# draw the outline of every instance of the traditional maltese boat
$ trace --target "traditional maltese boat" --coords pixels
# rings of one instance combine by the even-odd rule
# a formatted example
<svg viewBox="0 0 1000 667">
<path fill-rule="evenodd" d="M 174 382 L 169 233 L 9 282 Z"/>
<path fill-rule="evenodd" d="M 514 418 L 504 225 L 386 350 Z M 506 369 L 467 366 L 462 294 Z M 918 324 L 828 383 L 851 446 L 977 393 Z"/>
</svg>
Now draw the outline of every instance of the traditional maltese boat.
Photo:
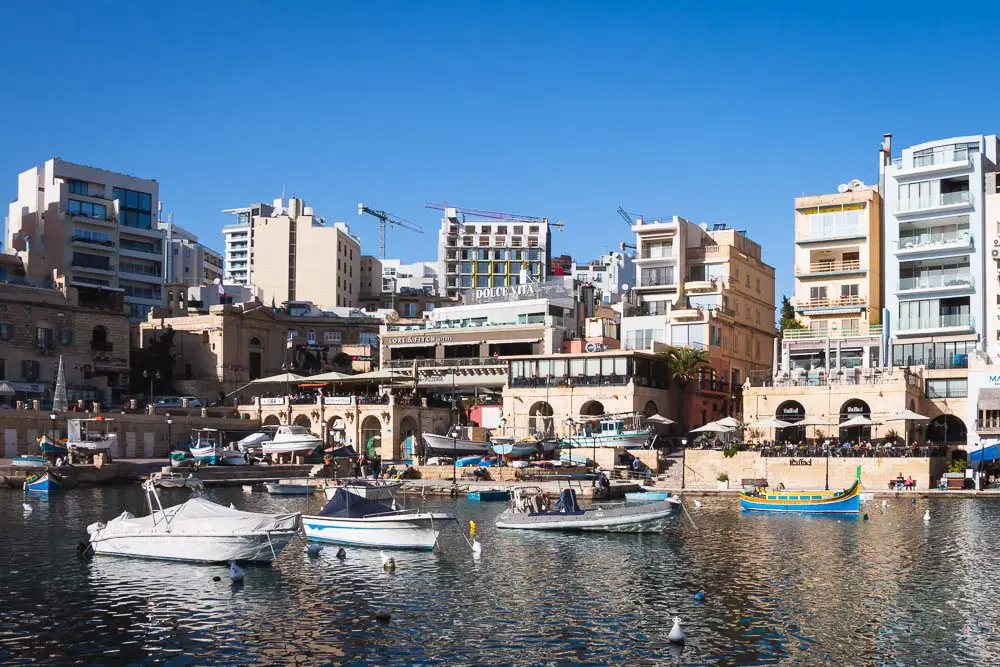
<svg viewBox="0 0 1000 667">
<path fill-rule="evenodd" d="M 838 492 L 798 491 L 784 491 L 770 492 L 759 488 L 749 492 L 740 492 L 741 509 L 751 511 L 774 512 L 813 513 L 856 514 L 860 513 L 861 487 L 860 478 L 848 488 Z"/>
</svg>

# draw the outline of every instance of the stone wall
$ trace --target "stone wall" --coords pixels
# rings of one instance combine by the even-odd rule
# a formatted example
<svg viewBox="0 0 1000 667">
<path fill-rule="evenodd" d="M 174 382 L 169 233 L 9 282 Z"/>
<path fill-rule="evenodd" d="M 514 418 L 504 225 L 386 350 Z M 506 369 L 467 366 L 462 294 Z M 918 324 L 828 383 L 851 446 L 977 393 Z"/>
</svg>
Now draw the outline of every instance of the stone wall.
<svg viewBox="0 0 1000 667">
<path fill-rule="evenodd" d="M 787 457 L 763 457 L 755 452 L 739 452 L 732 458 L 725 458 L 722 451 L 700 450 L 688 450 L 685 455 L 685 487 L 692 489 L 720 489 L 717 476 L 724 471 L 729 477 L 728 489 L 740 489 L 742 479 L 767 479 L 769 486 L 774 489 L 780 482 L 786 489 L 820 490 L 826 488 L 827 466 L 829 461 L 829 490 L 839 490 L 853 484 L 857 467 L 861 466 L 861 483 L 869 490 L 887 490 L 889 480 L 902 474 L 904 478 L 911 477 L 917 482 L 917 489 L 933 488 L 946 468 L 945 459 L 920 457 L 895 458 Z"/>
</svg>

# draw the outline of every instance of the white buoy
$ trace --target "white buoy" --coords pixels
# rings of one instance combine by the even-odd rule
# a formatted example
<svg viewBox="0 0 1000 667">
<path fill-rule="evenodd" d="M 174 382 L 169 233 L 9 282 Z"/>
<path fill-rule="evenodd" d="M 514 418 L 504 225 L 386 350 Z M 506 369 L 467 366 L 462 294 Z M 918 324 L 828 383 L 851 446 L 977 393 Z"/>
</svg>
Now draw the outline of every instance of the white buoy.
<svg viewBox="0 0 1000 667">
<path fill-rule="evenodd" d="M 668 641 L 675 644 L 679 644 L 684 643 L 685 639 L 684 633 L 681 629 L 681 619 L 678 617 L 673 617 L 673 626 L 668 635 Z"/>
<path fill-rule="evenodd" d="M 342 560 L 346 559 L 347 555 L 345 550 L 341 546 L 336 553 L 336 557 L 341 560 Z"/>
<path fill-rule="evenodd" d="M 311 556 L 318 556 L 322 550 L 322 546 L 320 544 L 313 542 L 307 543 L 307 553 Z"/>
<path fill-rule="evenodd" d="M 698 508 L 702 507 L 702 504 L 700 500 L 694 499 L 694 504 L 696 508 Z"/>
<path fill-rule="evenodd" d="M 924 514 L 923 519 L 925 522 L 929 522 L 931 519 L 931 517 L 929 509 L 927 509 Z"/>
<path fill-rule="evenodd" d="M 242 487 L 242 491 L 246 494 L 252 494 L 254 488 L 250 485 L 243 485 Z"/>
<path fill-rule="evenodd" d="M 382 562 L 383 569 L 387 571 L 395 571 L 395 563 L 394 558 L 387 556 L 384 552 L 380 551 L 380 555 Z"/>
<path fill-rule="evenodd" d="M 237 565 L 235 561 L 230 561 L 230 577 L 233 582 L 244 582 L 244 573 L 242 569 Z"/>
<path fill-rule="evenodd" d="M 24 513 L 28 513 L 32 512 L 33 508 L 32 507 L 29 503 L 25 502 L 26 503 L 22 503 L 22 505 Z"/>
<path fill-rule="evenodd" d="M 482 547 L 481 543 L 477 540 L 473 539 L 472 544 L 472 553 L 475 558 L 481 557 L 482 553 Z"/>
</svg>

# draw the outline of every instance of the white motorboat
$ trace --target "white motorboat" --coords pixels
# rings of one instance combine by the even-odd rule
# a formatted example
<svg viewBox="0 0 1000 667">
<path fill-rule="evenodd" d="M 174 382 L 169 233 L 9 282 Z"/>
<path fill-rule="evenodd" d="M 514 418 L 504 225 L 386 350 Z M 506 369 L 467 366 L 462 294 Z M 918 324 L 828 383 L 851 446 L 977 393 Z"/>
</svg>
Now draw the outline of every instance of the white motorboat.
<svg viewBox="0 0 1000 667">
<path fill-rule="evenodd" d="M 364 499 L 339 487 L 335 487 L 333 496 L 318 515 L 305 515 L 302 521 L 307 539 L 318 541 L 360 546 L 402 549 L 433 550 L 441 530 L 454 522 L 454 515 L 447 513 L 420 512 L 413 510 L 394 510 L 390 507 L 374 501 Z"/>
<path fill-rule="evenodd" d="M 151 514 L 137 518 L 127 511 L 106 523 L 98 522 L 86 527 L 94 554 L 211 563 L 226 563 L 230 561 L 271 562 L 296 534 L 300 525 L 300 513 L 275 515 L 240 511 L 214 503 L 202 497 L 194 497 L 179 505 L 163 508 L 153 482 L 142 483 Z"/>
<path fill-rule="evenodd" d="M 223 449 L 219 461 L 225 465 L 246 465 L 246 459 L 242 451 L 230 449 Z"/>
<path fill-rule="evenodd" d="M 439 435 L 428 433 L 423 433 L 422 438 L 426 448 L 426 453 L 446 456 L 479 455 L 483 456 L 491 452 L 492 443 L 476 441 L 461 438 L 456 435 Z"/>
<path fill-rule="evenodd" d="M 274 482 L 275 483 L 266 483 L 265 486 L 269 494 L 274 495 L 311 495 L 315 492 L 317 487 L 309 484 L 303 484 Z"/>
<path fill-rule="evenodd" d="M 262 449 L 264 454 L 310 453 L 323 443 L 305 427 L 292 425 L 293 426 L 280 426 L 271 441 L 262 443 Z"/>
<path fill-rule="evenodd" d="M 162 488 L 183 488 L 185 487 L 200 491 L 203 487 L 202 481 L 190 474 L 177 473 L 173 472 L 154 472 L 149 476 L 149 481 L 156 486 Z"/>
<path fill-rule="evenodd" d="M 99 416 L 91 419 L 69 419 L 67 423 L 67 447 L 72 454 L 89 458 L 98 453 L 107 453 L 113 458 L 121 455 L 117 435 L 112 430 L 114 420 L 104 418 Z"/>
<path fill-rule="evenodd" d="M 680 514 L 681 500 L 675 496 L 665 500 L 641 505 L 631 505 L 599 506 L 591 508 L 580 508 L 576 502 L 575 489 L 563 489 L 558 509 L 548 512 L 540 493 L 533 494 L 524 489 L 515 489 L 510 506 L 496 520 L 496 527 L 503 529 L 519 529 L 572 531 L 631 532 L 640 533 L 661 532 Z"/>
<path fill-rule="evenodd" d="M 403 485 L 403 481 L 373 480 L 358 478 L 340 480 L 341 486 L 330 486 L 325 488 L 324 492 L 328 500 L 333 498 L 338 488 L 342 488 L 362 498 L 369 500 L 391 500 L 398 489 Z"/>
<path fill-rule="evenodd" d="M 236 443 L 236 449 L 245 454 L 260 454 L 262 451 L 262 445 L 271 440 L 271 435 L 263 431 L 251 434 L 243 438 Z"/>
</svg>

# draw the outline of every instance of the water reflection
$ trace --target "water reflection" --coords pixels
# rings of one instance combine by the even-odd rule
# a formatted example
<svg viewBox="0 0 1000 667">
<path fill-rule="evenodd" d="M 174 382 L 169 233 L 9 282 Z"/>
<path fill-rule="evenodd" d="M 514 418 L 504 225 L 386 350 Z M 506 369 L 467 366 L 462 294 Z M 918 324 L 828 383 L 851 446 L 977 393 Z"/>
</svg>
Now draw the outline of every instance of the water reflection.
<svg viewBox="0 0 1000 667">
<path fill-rule="evenodd" d="M 743 514 L 732 499 L 707 500 L 692 514 L 696 527 L 683 518 L 666 535 L 566 535 L 494 530 L 493 519 L 502 505 L 443 501 L 427 503 L 478 523 L 483 556 L 475 561 L 456 527 L 443 532 L 441 550 L 431 553 L 396 552 L 397 571 L 384 573 L 377 550 L 350 549 L 342 562 L 329 545 L 312 558 L 301 541 L 293 541 L 272 567 L 246 568 L 246 584 L 233 587 L 224 567 L 107 558 L 81 560 L 75 550 L 87 524 L 128 510 L 143 513 L 139 488 L 109 487 L 32 500 L 33 513 L 23 515 L 20 492 L 0 493 L 0 528 L 5 536 L 0 583 L 8 594 L 0 614 L 0 661 L 79 662 L 89 664 L 189 661 L 199 664 L 298 663 L 404 664 L 427 661 L 454 664 L 677 662 L 684 664 L 942 664 L 975 665 L 992 663 L 997 652 L 994 572 L 1000 563 L 990 537 L 1000 518 L 1000 505 L 977 500 L 890 501 L 884 512 L 878 504 L 869 507 L 870 520 Z M 215 500 L 255 511 L 315 510 L 322 500 L 249 495 L 236 489 L 212 491 Z M 682 617 L 688 642 L 681 655 L 665 641 L 675 614 Z M 374 619 L 380 608 L 393 613 L 388 625 Z M 186 491 L 175 491 L 167 502 L 184 500 Z M 703 602 L 693 599 L 699 589 L 707 593 Z M 933 520 L 921 520 L 928 507 Z"/>
</svg>

